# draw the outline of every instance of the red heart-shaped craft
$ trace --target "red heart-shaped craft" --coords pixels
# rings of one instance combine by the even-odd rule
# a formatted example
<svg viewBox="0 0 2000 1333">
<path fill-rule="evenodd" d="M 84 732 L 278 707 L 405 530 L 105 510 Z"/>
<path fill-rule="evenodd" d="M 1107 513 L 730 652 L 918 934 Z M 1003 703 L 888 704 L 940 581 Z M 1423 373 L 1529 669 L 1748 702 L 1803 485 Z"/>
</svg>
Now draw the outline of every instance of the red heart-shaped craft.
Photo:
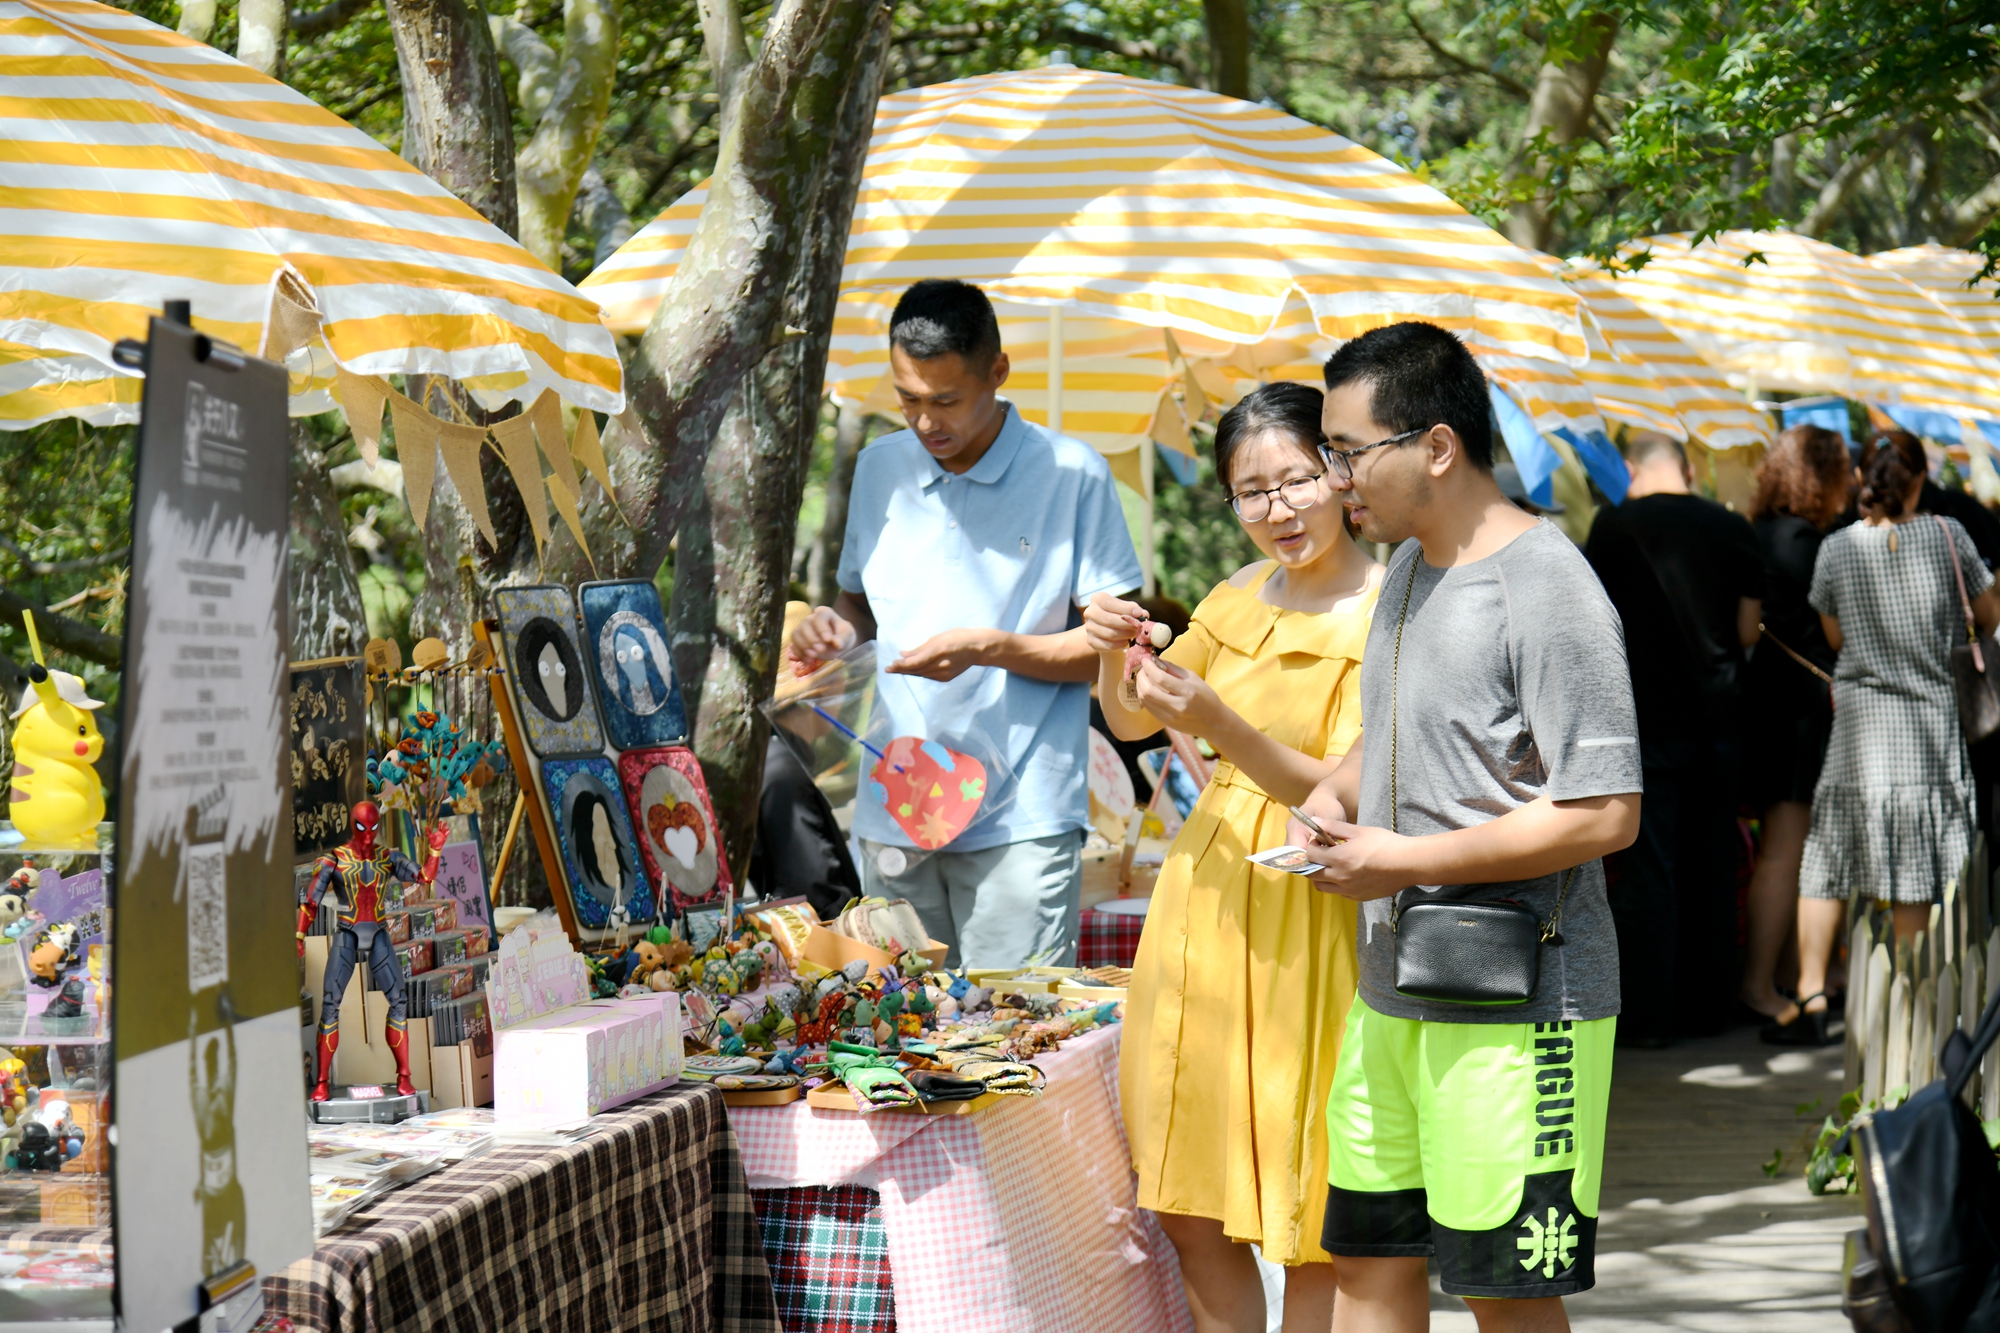
<svg viewBox="0 0 2000 1333">
<path fill-rule="evenodd" d="M 986 771 L 978 760 L 934 742 L 906 736 L 891 740 L 870 772 L 877 795 L 900 828 L 921 848 L 931 851 L 951 841 L 973 822 L 987 792 Z"/>
</svg>

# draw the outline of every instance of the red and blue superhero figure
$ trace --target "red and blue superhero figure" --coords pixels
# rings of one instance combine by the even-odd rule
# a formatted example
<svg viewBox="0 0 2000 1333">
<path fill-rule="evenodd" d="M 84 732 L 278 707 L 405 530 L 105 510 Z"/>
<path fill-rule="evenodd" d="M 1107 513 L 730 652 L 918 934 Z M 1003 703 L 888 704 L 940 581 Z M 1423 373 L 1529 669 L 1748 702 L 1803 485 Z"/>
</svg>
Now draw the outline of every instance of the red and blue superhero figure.
<svg viewBox="0 0 2000 1333">
<path fill-rule="evenodd" d="M 390 877 L 402 883 L 434 884 L 448 830 L 440 823 L 429 832 L 429 856 L 421 869 L 396 849 L 377 849 L 375 842 L 381 812 L 373 802 L 362 802 L 351 808 L 353 834 L 347 844 L 320 858 L 301 905 L 297 935 L 299 953 L 303 955 L 305 932 L 316 920 L 322 899 L 329 893 L 337 893 L 338 926 L 330 942 L 317 1038 L 317 1081 L 309 1097 L 315 1102 L 328 1100 L 331 1063 L 339 1042 L 340 1003 L 356 964 L 365 957 L 376 985 L 388 998 L 385 1038 L 396 1060 L 398 1093 L 410 1096 L 414 1091 L 409 1072 L 406 989 L 401 967 L 382 921 L 381 887 Z"/>
</svg>

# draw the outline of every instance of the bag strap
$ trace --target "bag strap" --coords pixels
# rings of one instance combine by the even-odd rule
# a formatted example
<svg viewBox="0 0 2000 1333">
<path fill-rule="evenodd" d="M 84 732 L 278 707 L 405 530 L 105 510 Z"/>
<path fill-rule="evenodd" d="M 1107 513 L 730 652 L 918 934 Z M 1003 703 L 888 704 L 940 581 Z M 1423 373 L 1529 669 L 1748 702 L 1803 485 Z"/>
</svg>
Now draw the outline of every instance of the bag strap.
<svg viewBox="0 0 2000 1333">
<path fill-rule="evenodd" d="M 1983 675 L 1985 668 L 1974 615 L 1969 599 L 1957 548 L 1950 529 L 1941 516 L 1931 515 L 1945 539 L 1947 556 L 1954 575 L 1975 667 Z"/>
<path fill-rule="evenodd" d="M 1769 640 L 1799 665 L 1831 687 L 1834 682 L 1833 678 L 1824 670 L 1785 643 L 1760 622 L 1758 628 L 1761 635 Z"/>
<path fill-rule="evenodd" d="M 1410 561 L 1410 575 L 1400 608 L 1392 664 L 1392 699 L 1390 751 L 1391 779 L 1391 833 L 1397 832 L 1399 799 L 1398 788 L 1398 746 L 1400 650 L 1421 553 L 1416 553 Z M 1558 929 L 1565 899 L 1579 867 L 1571 867 L 1563 880 L 1549 920 L 1541 924 L 1539 939 L 1545 943 L 1558 938 Z M 1391 932 L 1396 933 L 1401 913 L 1400 892 L 1391 897 Z"/>
<path fill-rule="evenodd" d="M 1996 989 L 1980 1018 L 1971 1038 L 1965 1059 L 1951 1076 L 1947 1085 L 1949 1096 L 1955 1099 L 1960 1096 L 1985 1054 L 2000 1034 L 2000 989 Z"/>
</svg>

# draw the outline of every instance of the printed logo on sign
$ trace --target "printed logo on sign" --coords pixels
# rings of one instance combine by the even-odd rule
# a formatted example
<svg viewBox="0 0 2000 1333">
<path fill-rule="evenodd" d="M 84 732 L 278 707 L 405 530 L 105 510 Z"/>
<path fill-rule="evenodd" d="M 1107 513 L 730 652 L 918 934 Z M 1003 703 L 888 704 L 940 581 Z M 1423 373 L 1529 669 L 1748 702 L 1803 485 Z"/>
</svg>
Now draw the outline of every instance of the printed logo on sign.
<svg viewBox="0 0 2000 1333">
<path fill-rule="evenodd" d="M 236 493 L 242 492 L 242 474 L 247 470 L 248 458 L 243 439 L 239 404 L 210 392 L 198 381 L 189 381 L 184 421 L 183 462 L 183 484 Z"/>
<path fill-rule="evenodd" d="M 1558 1224 L 1558 1209 L 1549 1207 L 1546 1223 L 1531 1214 L 1525 1217 L 1521 1225 L 1528 1234 L 1517 1239 L 1517 1248 L 1525 1252 L 1526 1257 L 1520 1261 L 1523 1268 L 1531 1272 L 1540 1265 L 1544 1279 L 1553 1279 L 1559 1270 L 1566 1270 L 1572 1265 L 1574 1252 L 1579 1242 L 1575 1235 L 1576 1219 L 1574 1214 L 1564 1215 Z"/>
<path fill-rule="evenodd" d="M 1535 1156 L 1540 1157 L 1575 1152 L 1574 1109 L 1573 1038 L 1566 1034 L 1574 1027 L 1571 1021 L 1535 1024 L 1536 1122 L 1539 1128 L 1535 1138 Z"/>
<path fill-rule="evenodd" d="M 226 848 L 223 842 L 188 846 L 184 851 L 188 944 L 188 988 L 191 993 L 225 983 L 229 980 L 226 861 Z"/>
</svg>

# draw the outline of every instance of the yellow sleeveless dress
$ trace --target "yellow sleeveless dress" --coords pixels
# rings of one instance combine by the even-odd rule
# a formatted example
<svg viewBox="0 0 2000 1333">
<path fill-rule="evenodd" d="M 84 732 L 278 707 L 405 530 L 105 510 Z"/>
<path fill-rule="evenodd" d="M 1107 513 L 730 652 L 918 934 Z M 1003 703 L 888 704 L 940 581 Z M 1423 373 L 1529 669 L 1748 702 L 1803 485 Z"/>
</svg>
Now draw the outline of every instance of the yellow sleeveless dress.
<svg viewBox="0 0 2000 1333">
<path fill-rule="evenodd" d="M 1287 812 L 1224 757 L 1164 860 L 1135 961 L 1124 1026 L 1120 1076 L 1123 1115 L 1138 1177 L 1138 1203 L 1157 1212 L 1219 1219 L 1231 1239 L 1259 1243 L 1269 1261 L 1287 1265 L 1331 1260 L 1319 1244 L 1329 1176 L 1323 1116 L 1345 1019 L 1357 985 L 1354 904 L 1295 877 L 1252 866 L 1247 855 L 1283 844 Z M 1360 735 L 1359 666 L 1380 583 L 1324 615 L 1287 611 L 1258 600 L 1257 592 L 1277 568 L 1273 561 L 1244 588 L 1221 584 L 1195 610 L 1190 628 L 1162 656 L 1205 679 L 1227 705 L 1276 741 L 1315 756 L 1344 754 Z"/>
</svg>

